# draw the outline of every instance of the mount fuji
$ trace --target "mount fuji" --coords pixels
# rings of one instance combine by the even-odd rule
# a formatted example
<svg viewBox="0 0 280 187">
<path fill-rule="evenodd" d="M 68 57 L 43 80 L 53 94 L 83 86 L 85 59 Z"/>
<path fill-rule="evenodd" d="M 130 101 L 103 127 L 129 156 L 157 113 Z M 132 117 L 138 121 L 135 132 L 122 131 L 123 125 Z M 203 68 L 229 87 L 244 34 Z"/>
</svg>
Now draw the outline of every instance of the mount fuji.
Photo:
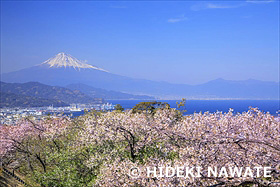
<svg viewBox="0 0 280 187">
<path fill-rule="evenodd" d="M 13 83 L 38 82 L 45 84 L 56 86 L 65 86 L 73 84 L 83 84 L 102 89 L 118 91 L 126 93 L 140 94 L 141 95 L 146 94 L 150 95 L 159 94 L 168 88 L 164 85 L 169 84 L 139 79 L 135 79 L 123 76 L 110 73 L 103 69 L 86 63 L 73 57 L 70 55 L 62 52 L 38 65 L 28 68 L 23 69 L 15 72 L 5 73 L 1 75 L 2 81 L 7 82 Z M 170 84 L 170 88 L 173 86 Z"/>
<path fill-rule="evenodd" d="M 82 83 L 103 88 L 108 88 L 112 81 L 113 81 L 117 78 L 122 79 L 126 78 L 108 73 L 108 71 L 86 63 L 75 58 L 68 54 L 62 52 L 47 60 L 42 63 L 29 68 L 26 68 L 18 71 L 2 74 L 2 81 L 20 83 L 36 81 L 46 84 L 57 86 L 65 86 L 69 84 Z"/>
<path fill-rule="evenodd" d="M 92 65 L 88 64 L 85 63 L 87 62 L 83 62 L 68 54 L 62 52 L 60 53 L 59 53 L 55 56 L 42 63 L 41 65 L 46 65 L 50 67 L 51 68 L 58 68 L 65 67 L 63 68 L 71 67 L 75 69 L 81 70 L 80 69 L 82 68 L 93 69 L 107 72 L 107 71 Z"/>
<path fill-rule="evenodd" d="M 221 79 L 217 79 L 200 85 L 174 84 L 166 82 L 160 82 L 141 79 L 136 79 L 110 73 L 103 69 L 79 60 L 66 53 L 58 53 L 57 55 L 49 59 L 38 65 L 28 68 L 13 72 L 1 74 L 1 81 L 13 83 L 38 82 L 54 86 L 65 86 L 78 84 L 87 85 L 92 87 L 132 94 L 155 96 L 155 97 L 163 99 L 178 99 L 184 97 L 191 99 L 250 99 L 279 99 L 279 82 L 260 81 L 251 79 L 242 81 L 234 81 Z"/>
</svg>

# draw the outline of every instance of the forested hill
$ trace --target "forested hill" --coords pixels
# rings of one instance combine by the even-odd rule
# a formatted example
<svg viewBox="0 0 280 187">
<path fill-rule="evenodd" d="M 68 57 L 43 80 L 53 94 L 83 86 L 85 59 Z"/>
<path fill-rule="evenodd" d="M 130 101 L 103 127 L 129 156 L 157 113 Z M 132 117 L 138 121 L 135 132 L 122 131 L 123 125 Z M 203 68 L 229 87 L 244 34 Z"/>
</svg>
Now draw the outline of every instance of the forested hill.
<svg viewBox="0 0 280 187">
<path fill-rule="evenodd" d="M 71 90 L 66 88 L 55 86 L 51 86 L 39 83 L 39 82 L 16 83 L 6 83 L 2 82 L 0 83 L 1 87 L 1 92 L 11 93 L 19 95 L 27 96 L 32 97 L 37 97 L 45 99 L 58 100 L 68 104 L 73 103 L 94 103 L 102 101 L 102 100 L 94 98 L 91 97 L 77 90 Z"/>
<path fill-rule="evenodd" d="M 12 93 L 0 92 L 1 97 L 0 98 L 0 107 L 2 108 L 7 107 L 11 108 L 12 107 L 37 107 L 48 106 L 53 105 L 55 107 L 65 106 L 69 105 L 59 100 L 49 99 L 45 99 L 37 97 L 31 96 L 20 95 Z"/>
</svg>

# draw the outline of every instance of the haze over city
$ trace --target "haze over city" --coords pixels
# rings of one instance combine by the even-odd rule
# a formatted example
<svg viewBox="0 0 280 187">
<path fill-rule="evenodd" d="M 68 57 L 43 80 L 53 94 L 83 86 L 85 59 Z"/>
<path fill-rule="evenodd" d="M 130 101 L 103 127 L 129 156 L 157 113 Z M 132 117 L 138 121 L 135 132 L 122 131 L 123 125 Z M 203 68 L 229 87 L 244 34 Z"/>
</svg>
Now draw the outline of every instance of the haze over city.
<svg viewBox="0 0 280 187">
<path fill-rule="evenodd" d="M 225 1 L 197 2 L 193 1 L 183 2 L 53 2 L 1 2 L 1 74 L 33 66 L 43 62 L 60 52 L 66 52 L 81 60 L 87 60 L 87 63 L 107 70 L 111 73 L 130 77 L 175 83 L 198 84 L 219 78 L 230 80 L 240 80 L 253 79 L 279 82 L 279 1 Z"/>
</svg>

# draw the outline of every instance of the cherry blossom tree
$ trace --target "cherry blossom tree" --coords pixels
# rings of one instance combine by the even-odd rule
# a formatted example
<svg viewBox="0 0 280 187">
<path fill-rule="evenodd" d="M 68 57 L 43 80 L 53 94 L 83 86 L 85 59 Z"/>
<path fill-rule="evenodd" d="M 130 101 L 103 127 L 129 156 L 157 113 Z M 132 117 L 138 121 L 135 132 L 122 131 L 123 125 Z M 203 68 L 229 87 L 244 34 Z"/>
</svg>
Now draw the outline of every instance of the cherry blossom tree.
<svg viewBox="0 0 280 187">
<path fill-rule="evenodd" d="M 244 185 L 267 186 L 278 186 L 280 181 L 280 117 L 262 112 L 255 108 L 251 108 L 246 112 L 234 114 L 232 108 L 226 113 L 219 112 L 213 113 L 206 112 L 183 116 L 175 109 L 167 107 L 156 108 L 152 113 L 127 111 L 121 112 L 115 111 L 102 113 L 94 111 L 75 119 L 64 118 L 60 119 L 48 119 L 40 121 L 24 120 L 17 125 L 10 127 L 1 127 L 0 138 L 0 152 L 2 161 L 6 167 L 24 168 L 28 180 L 43 186 L 240 186 Z M 169 177 L 160 175 L 160 169 L 169 167 L 194 168 L 195 175 L 188 177 L 180 177 L 176 175 Z M 241 168 L 270 167 L 269 177 L 266 177 L 265 170 L 253 170 L 251 175 L 231 176 L 222 168 L 233 168 L 236 167 Z M 206 170 L 210 167 L 222 172 L 217 176 L 208 176 Z M 156 173 L 147 175 L 147 168 L 156 168 Z M 137 177 L 130 175 L 136 173 Z M 187 173 L 183 170 L 182 175 Z"/>
</svg>

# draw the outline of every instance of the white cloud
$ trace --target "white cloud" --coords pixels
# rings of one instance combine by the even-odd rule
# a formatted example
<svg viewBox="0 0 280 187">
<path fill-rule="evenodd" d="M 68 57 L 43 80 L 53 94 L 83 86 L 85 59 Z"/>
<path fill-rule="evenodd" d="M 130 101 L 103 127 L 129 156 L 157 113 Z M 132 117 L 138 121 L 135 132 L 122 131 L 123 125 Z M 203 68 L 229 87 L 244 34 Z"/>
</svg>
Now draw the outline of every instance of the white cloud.
<svg viewBox="0 0 280 187">
<path fill-rule="evenodd" d="M 275 0 L 246 0 L 247 3 L 254 3 L 258 4 L 269 3 L 275 2 Z"/>
<path fill-rule="evenodd" d="M 248 3 L 263 4 L 275 2 L 277 0 L 245 0 L 245 3 L 241 3 L 236 5 L 229 5 L 213 3 L 202 3 L 196 4 L 190 7 L 190 9 L 194 11 L 198 11 L 208 9 L 227 9 L 236 8 L 248 5 Z"/>
<path fill-rule="evenodd" d="M 225 5 L 211 4 L 207 4 L 207 7 L 205 8 L 212 9 L 226 9 L 231 8 L 235 8 L 238 6 L 231 6 Z"/>
<path fill-rule="evenodd" d="M 192 6 L 191 9 L 191 10 L 196 11 L 207 9 L 224 9 L 237 8 L 241 6 L 242 6 L 242 4 L 236 5 L 225 5 L 221 4 L 205 3 L 201 4 L 203 3 L 199 4 L 197 4 Z"/>
<path fill-rule="evenodd" d="M 187 18 L 183 15 L 183 16 L 175 18 L 171 18 L 166 21 L 170 23 L 175 23 L 185 21 L 189 19 Z"/>
</svg>

